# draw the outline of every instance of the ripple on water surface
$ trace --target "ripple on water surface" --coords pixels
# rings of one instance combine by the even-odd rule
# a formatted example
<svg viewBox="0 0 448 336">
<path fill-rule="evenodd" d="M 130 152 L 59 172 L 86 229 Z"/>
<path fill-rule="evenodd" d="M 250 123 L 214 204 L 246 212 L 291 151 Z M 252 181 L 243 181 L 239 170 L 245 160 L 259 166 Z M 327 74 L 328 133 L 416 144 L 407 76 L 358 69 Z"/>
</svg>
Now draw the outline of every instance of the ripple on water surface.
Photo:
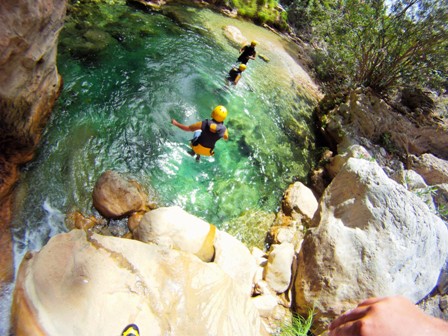
<svg viewBox="0 0 448 336">
<path fill-rule="evenodd" d="M 25 168 L 20 188 L 26 191 L 17 205 L 16 240 L 23 239 L 25 231 L 49 224 L 43 206 L 45 202 L 63 213 L 76 208 L 87 214 L 92 213 L 91 191 L 97 178 L 108 168 L 131 175 L 143 185 L 156 191 L 161 205 L 176 205 L 220 227 L 250 210 L 275 211 L 284 190 L 293 180 L 304 180 L 309 169 L 313 135 L 309 129 L 312 105 L 300 95 L 289 68 L 284 70 L 285 59 L 279 59 L 281 44 L 277 36 L 259 27 L 204 10 L 188 9 L 189 23 L 181 24 L 162 15 L 145 13 L 123 5 L 90 12 L 90 22 L 74 22 L 71 17 L 61 35 L 58 60 L 60 72 L 64 79 L 64 89 L 49 123 L 35 160 Z M 188 143 L 191 135 L 169 124 L 172 117 L 187 125 L 210 116 L 212 108 L 222 103 L 230 110 L 226 123 L 229 129 L 230 140 L 217 142 L 215 158 L 203 158 L 198 164 L 188 153 Z M 236 61 L 239 51 L 224 38 L 222 27 L 231 24 L 237 26 L 250 41 L 255 37 L 260 41 L 259 52 L 267 54 L 272 62 L 266 63 L 259 59 L 250 63 L 237 87 L 223 88 L 225 75 Z M 90 30 L 98 30 L 110 37 L 103 49 L 93 48 L 88 52 L 86 36 L 94 36 Z M 51 232 L 44 232 L 42 239 L 47 240 Z M 174 12 L 181 13 L 187 9 L 178 7 Z"/>
</svg>

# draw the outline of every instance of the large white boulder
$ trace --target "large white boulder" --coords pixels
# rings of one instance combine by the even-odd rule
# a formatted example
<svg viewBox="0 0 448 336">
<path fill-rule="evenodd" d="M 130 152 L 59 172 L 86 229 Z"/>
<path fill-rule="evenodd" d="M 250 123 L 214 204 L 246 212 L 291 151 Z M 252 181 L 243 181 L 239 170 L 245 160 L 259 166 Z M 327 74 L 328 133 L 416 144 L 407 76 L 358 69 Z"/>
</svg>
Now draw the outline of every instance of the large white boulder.
<svg viewBox="0 0 448 336">
<path fill-rule="evenodd" d="M 134 236 L 139 240 L 145 242 L 150 242 L 162 246 L 175 249 L 194 254 L 204 261 L 212 261 L 214 254 L 214 243 L 216 231 L 216 227 L 199 218 L 192 215 L 177 206 L 170 207 L 162 207 L 146 213 L 141 220 L 139 225 L 134 232 Z"/>
<path fill-rule="evenodd" d="M 355 305 L 361 300 L 371 296 L 381 296 L 395 294 L 401 294 L 416 302 L 428 294 L 434 287 L 447 257 L 448 245 L 448 231 L 443 221 L 431 212 L 425 203 L 418 197 L 387 177 L 384 172 L 376 163 L 361 159 L 350 158 L 333 180 L 322 197 L 318 214 L 313 222 L 314 226 L 305 237 L 299 257 L 297 275 L 295 283 L 295 304 L 303 314 L 313 305 L 317 310 L 319 316 L 317 328 L 325 326 L 332 318 Z"/>
<path fill-rule="evenodd" d="M 60 234 L 52 238 L 40 252 L 29 254 L 23 259 L 18 275 L 14 297 L 12 323 L 14 335 L 20 336 L 49 335 L 59 336 L 98 335 L 119 335 L 127 324 L 136 323 L 140 329 L 141 335 L 240 335 L 262 335 L 260 317 L 249 296 L 242 293 L 240 287 L 214 263 L 206 263 L 191 254 L 133 240 L 89 234 L 78 229 L 65 234 Z"/>
<path fill-rule="evenodd" d="M 179 207 L 178 206 L 158 208 L 145 214 L 138 227 L 134 232 L 134 236 L 139 240 L 150 243 L 191 253 L 195 255 L 204 261 L 212 261 L 220 267 L 223 271 L 234 279 L 246 294 L 250 295 L 252 291 L 254 276 L 257 268 L 256 261 L 246 246 L 236 238 L 224 232 L 219 230 L 213 225 L 197 217 L 190 214 Z"/>
</svg>

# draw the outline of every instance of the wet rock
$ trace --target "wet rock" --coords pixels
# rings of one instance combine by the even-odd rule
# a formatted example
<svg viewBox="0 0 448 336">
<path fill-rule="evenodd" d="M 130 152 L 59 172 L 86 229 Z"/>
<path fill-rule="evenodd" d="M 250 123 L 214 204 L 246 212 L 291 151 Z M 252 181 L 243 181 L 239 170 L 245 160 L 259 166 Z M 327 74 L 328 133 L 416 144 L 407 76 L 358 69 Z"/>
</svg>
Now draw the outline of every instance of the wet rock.
<svg viewBox="0 0 448 336">
<path fill-rule="evenodd" d="M 118 173 L 113 171 L 107 171 L 102 174 L 96 183 L 93 192 L 93 205 L 105 218 L 116 218 L 128 215 L 134 212 L 143 211 L 147 209 L 147 201 L 148 197 L 143 191 L 140 185 L 134 181 L 125 178 Z"/>
<path fill-rule="evenodd" d="M 271 316 L 273 311 L 276 307 L 278 305 L 277 298 L 275 295 L 267 294 L 263 295 L 260 295 L 253 298 L 252 297 L 252 302 L 257 309 L 260 314 L 261 317 L 267 317 Z"/>
<path fill-rule="evenodd" d="M 102 226 L 106 224 L 106 220 L 99 218 L 94 217 L 96 216 L 84 216 L 81 212 L 77 211 L 68 214 L 65 218 L 65 223 L 68 229 L 75 229 L 73 228 L 80 229 L 86 231 L 93 228 L 94 226 L 98 225 L 102 225 Z"/>
</svg>

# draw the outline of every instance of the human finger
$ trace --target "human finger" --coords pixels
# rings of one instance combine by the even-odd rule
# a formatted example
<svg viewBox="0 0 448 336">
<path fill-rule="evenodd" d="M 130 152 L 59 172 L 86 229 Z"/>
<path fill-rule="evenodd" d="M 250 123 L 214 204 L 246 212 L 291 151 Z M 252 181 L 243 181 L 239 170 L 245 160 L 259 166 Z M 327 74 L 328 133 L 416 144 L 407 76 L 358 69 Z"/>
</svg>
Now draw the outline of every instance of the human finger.
<svg viewBox="0 0 448 336">
<path fill-rule="evenodd" d="M 351 322 L 360 319 L 366 315 L 369 309 L 369 306 L 359 306 L 354 309 L 349 311 L 348 311 L 337 318 L 329 325 L 329 330 L 332 330 L 336 328 L 349 322 Z"/>
<path fill-rule="evenodd" d="M 359 305 L 358 303 L 358 307 L 363 306 L 371 305 L 384 300 L 387 298 L 385 297 L 372 297 L 362 301 Z"/>
<path fill-rule="evenodd" d="M 360 320 L 356 320 L 356 321 L 345 323 L 339 326 L 334 329 L 330 330 L 329 335 L 330 336 L 360 336 L 360 328 L 361 322 Z"/>
</svg>

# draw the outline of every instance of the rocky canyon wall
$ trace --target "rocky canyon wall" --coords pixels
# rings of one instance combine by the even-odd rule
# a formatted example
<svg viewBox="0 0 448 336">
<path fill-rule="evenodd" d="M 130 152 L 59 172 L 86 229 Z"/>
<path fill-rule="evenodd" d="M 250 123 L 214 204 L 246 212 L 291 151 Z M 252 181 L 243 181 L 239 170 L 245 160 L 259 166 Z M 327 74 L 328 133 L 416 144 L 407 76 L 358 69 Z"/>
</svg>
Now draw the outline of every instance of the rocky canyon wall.
<svg viewBox="0 0 448 336">
<path fill-rule="evenodd" d="M 48 118 L 62 86 L 62 80 L 57 70 L 56 62 L 57 39 L 64 22 L 66 7 L 66 0 L 1 0 L 0 5 L 0 186 L 0 245 L 3 249 L 0 253 L 0 284 L 10 280 L 13 275 L 11 241 L 11 236 L 9 226 L 11 215 L 12 190 L 18 177 L 18 167 L 31 159 L 43 128 Z"/>
</svg>

